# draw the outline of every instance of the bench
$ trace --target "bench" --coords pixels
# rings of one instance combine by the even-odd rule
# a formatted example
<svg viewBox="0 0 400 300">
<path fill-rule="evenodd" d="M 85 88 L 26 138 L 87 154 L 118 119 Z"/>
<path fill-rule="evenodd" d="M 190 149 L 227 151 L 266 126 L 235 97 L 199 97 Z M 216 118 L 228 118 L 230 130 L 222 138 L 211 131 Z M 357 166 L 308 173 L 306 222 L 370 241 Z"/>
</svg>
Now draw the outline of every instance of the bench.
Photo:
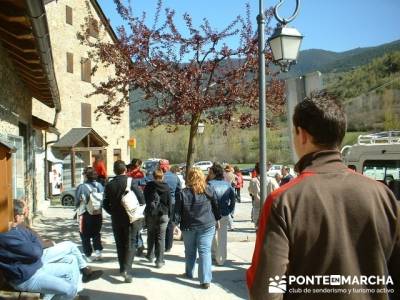
<svg viewBox="0 0 400 300">
<path fill-rule="evenodd" d="M 14 288 L 9 285 L 0 270 L 0 299 L 4 299 L 11 300 L 11 299 L 16 300 L 35 300 L 40 299 L 40 293 L 23 292 L 15 290 Z"/>
</svg>

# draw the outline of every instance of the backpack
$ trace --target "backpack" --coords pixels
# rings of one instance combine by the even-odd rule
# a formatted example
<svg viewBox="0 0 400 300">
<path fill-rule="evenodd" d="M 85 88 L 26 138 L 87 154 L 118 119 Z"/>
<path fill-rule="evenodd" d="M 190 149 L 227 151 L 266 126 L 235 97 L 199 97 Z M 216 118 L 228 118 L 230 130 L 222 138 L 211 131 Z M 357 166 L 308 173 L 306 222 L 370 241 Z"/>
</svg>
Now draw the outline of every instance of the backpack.
<svg viewBox="0 0 400 300">
<path fill-rule="evenodd" d="M 154 198 L 150 205 L 150 215 L 153 216 L 160 216 L 162 215 L 161 204 L 162 206 L 160 197 L 157 192 L 154 192 Z"/>
<path fill-rule="evenodd" d="M 122 206 L 124 207 L 127 214 L 131 223 L 135 222 L 136 220 L 144 218 L 143 211 L 144 213 L 145 205 L 140 206 L 140 204 L 135 193 L 131 190 L 132 180 L 132 178 L 128 176 L 127 181 L 127 185 L 124 193 L 121 199 Z"/>
<path fill-rule="evenodd" d="M 89 196 L 87 200 L 86 207 L 87 212 L 91 215 L 98 215 L 102 213 L 102 209 L 103 195 L 104 197 L 103 192 L 98 192 L 96 186 L 96 190 L 95 192 L 93 188 L 94 187 L 89 184 L 85 184 L 89 190 Z"/>
</svg>

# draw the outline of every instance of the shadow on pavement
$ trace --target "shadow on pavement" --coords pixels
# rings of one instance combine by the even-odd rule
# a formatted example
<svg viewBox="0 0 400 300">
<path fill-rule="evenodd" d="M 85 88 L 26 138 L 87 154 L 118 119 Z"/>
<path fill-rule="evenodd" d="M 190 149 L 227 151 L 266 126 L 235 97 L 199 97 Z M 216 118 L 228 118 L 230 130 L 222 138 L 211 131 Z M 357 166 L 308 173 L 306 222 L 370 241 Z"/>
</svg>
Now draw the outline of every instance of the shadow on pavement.
<svg viewBox="0 0 400 300">
<path fill-rule="evenodd" d="M 247 299 L 248 297 L 246 283 L 246 272 L 247 268 L 243 267 L 243 263 L 237 263 L 228 259 L 225 263 L 224 268 L 230 268 L 230 270 L 223 269 L 217 266 L 213 266 L 213 283 L 218 285 L 228 293 L 234 295 L 243 299 Z"/>
<path fill-rule="evenodd" d="M 147 298 L 142 296 L 129 294 L 124 294 L 113 292 L 97 291 L 99 290 L 84 289 L 80 294 L 91 297 L 90 298 L 90 299 L 103 300 L 111 300 L 115 299 L 122 300 L 146 300 Z"/>
</svg>

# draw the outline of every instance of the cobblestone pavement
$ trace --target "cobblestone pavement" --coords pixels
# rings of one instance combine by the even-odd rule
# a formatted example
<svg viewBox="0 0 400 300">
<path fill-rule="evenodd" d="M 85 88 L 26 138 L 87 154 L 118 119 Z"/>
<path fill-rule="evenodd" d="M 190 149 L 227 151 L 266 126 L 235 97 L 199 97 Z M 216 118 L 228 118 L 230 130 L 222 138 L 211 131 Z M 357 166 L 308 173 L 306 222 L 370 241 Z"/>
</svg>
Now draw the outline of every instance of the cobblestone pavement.
<svg viewBox="0 0 400 300">
<path fill-rule="evenodd" d="M 251 201 L 247 193 L 247 183 L 242 195 L 243 201 L 237 204 L 235 220 L 235 231 L 228 232 L 228 259 L 224 267 L 213 266 L 213 282 L 208 290 L 200 290 L 196 270 L 195 278 L 191 280 L 183 277 L 184 267 L 184 251 L 183 242 L 175 241 L 171 252 L 166 253 L 166 264 L 162 269 L 157 269 L 143 257 L 135 257 L 133 268 L 133 283 L 124 283 L 119 271 L 114 240 L 111 229 L 110 218 L 104 211 L 104 223 L 102 231 L 102 239 L 104 248 L 102 261 L 89 264 L 93 267 L 104 271 L 103 276 L 98 280 L 85 284 L 85 288 L 80 294 L 88 296 L 92 299 L 106 300 L 119 299 L 182 299 L 186 300 L 193 299 L 247 299 L 247 293 L 245 279 L 245 271 L 249 266 L 254 247 L 255 233 L 253 225 L 250 221 Z M 35 219 L 34 227 L 42 236 L 57 241 L 70 240 L 80 245 L 77 222 L 73 219 L 74 212 L 71 208 L 51 207 L 43 212 L 43 216 Z"/>
</svg>

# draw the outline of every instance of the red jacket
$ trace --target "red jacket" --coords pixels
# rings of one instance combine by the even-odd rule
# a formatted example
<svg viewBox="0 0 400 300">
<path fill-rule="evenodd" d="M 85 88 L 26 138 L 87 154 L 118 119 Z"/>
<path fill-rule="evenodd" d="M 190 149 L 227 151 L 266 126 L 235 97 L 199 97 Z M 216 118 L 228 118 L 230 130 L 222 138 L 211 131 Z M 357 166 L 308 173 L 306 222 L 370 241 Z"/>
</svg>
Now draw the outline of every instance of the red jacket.
<svg viewBox="0 0 400 300">
<path fill-rule="evenodd" d="M 102 178 L 106 178 L 107 177 L 107 173 L 104 161 L 103 160 L 99 160 L 99 161 L 93 163 L 93 167 L 95 170 L 98 176 L 98 177 Z"/>
<path fill-rule="evenodd" d="M 243 177 L 241 172 L 237 172 L 236 174 L 235 172 L 236 179 L 236 183 L 235 187 L 236 189 L 240 189 L 243 188 Z"/>
<path fill-rule="evenodd" d="M 135 169 L 131 169 L 133 170 L 128 171 L 126 175 L 133 178 L 143 178 L 145 177 L 144 174 L 140 169 L 141 168 L 137 168 Z"/>
</svg>

